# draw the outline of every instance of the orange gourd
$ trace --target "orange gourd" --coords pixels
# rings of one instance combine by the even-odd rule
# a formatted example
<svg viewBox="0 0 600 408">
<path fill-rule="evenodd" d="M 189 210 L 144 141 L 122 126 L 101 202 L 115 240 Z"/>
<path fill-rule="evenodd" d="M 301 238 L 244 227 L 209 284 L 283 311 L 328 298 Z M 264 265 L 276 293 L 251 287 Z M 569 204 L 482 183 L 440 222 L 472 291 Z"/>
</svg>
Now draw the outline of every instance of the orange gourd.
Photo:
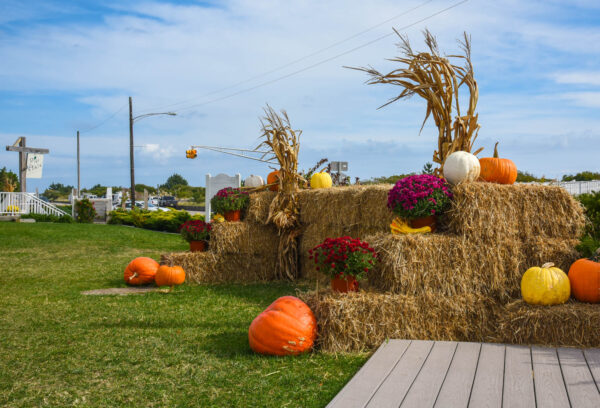
<svg viewBox="0 0 600 408">
<path fill-rule="evenodd" d="M 595 261 L 597 258 L 588 259 L 582 258 L 573 263 L 570 268 L 568 274 L 571 286 L 572 293 L 576 299 L 583 302 L 596 303 L 600 303 L 600 263 Z"/>
<path fill-rule="evenodd" d="M 274 355 L 295 355 L 310 350 L 313 346 L 317 331 L 317 324 L 315 316 L 309 307 L 298 298 L 291 296 L 284 296 L 275 301 L 253 320 L 248 332 L 250 346 L 256 353 Z"/>
<path fill-rule="evenodd" d="M 136 286 L 139 285 L 144 285 L 153 282 L 157 271 L 159 267 L 159 263 L 152 258 L 144 257 L 138 257 L 131 261 L 125 269 L 124 274 L 124 279 L 127 284 Z"/>
<path fill-rule="evenodd" d="M 156 273 L 155 280 L 156 285 L 160 287 L 163 286 L 173 286 L 182 284 L 185 280 L 185 273 L 184 269 L 180 266 L 173 266 L 161 265 L 158 269 Z"/>
<path fill-rule="evenodd" d="M 480 170 L 480 179 L 488 182 L 492 182 L 502 184 L 514 184 L 517 177 L 517 168 L 513 161 L 509 159 L 499 158 L 497 147 L 498 145 L 498 141 L 495 145 L 493 157 L 483 158 L 479 159 L 481 169 Z"/>
<path fill-rule="evenodd" d="M 280 172 L 281 171 L 277 170 L 268 174 L 267 179 L 267 184 L 277 183 L 268 188 L 272 191 L 278 191 L 279 187 L 279 183 L 278 185 Z"/>
</svg>

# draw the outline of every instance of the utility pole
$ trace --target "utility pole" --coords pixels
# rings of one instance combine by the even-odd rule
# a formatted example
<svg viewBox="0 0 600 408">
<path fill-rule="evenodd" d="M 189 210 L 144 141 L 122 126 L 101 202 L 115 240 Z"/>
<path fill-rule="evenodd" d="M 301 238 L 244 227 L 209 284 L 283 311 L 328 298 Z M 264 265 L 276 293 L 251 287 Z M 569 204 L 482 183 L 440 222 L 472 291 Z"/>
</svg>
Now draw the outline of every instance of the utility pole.
<svg viewBox="0 0 600 408">
<path fill-rule="evenodd" d="M 133 129 L 133 125 L 134 119 L 133 121 L 132 106 L 132 97 L 129 97 L 129 117 L 130 139 L 130 167 L 131 189 L 130 194 L 131 206 L 132 210 L 135 206 L 135 186 L 134 165 L 134 148 Z"/>
<path fill-rule="evenodd" d="M 77 134 L 77 193 L 79 197 L 80 195 L 80 190 L 81 192 L 80 183 L 80 133 L 78 129 Z"/>
</svg>

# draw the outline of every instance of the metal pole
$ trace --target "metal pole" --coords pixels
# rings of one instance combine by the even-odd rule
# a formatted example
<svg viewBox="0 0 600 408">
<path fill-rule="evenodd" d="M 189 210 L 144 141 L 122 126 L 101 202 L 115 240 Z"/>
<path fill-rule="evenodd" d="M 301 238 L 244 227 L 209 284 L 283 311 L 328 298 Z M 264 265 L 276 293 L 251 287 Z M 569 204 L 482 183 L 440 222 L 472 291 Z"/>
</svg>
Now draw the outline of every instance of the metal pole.
<svg viewBox="0 0 600 408">
<path fill-rule="evenodd" d="M 133 127 L 132 102 L 132 97 L 129 97 L 129 117 L 130 139 L 130 166 L 131 188 L 130 195 L 131 205 L 132 210 L 135 205 L 135 187 L 134 164 L 134 150 Z"/>
<path fill-rule="evenodd" d="M 21 192 L 26 192 L 26 181 L 27 159 L 27 153 L 20 151 L 19 154 L 19 177 Z M 26 147 L 26 137 L 20 137 L 20 147 Z"/>
<path fill-rule="evenodd" d="M 77 131 L 77 188 L 78 194 L 81 189 L 80 184 L 80 133 L 81 132 Z"/>
</svg>

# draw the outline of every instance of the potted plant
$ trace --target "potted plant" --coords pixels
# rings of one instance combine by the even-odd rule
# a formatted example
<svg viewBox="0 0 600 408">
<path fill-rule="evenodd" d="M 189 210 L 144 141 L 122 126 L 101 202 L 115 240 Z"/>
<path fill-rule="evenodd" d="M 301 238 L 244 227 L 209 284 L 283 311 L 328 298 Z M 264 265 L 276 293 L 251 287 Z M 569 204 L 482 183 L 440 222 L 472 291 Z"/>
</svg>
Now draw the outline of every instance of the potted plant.
<svg viewBox="0 0 600 408">
<path fill-rule="evenodd" d="M 247 207 L 249 203 L 249 194 L 238 188 L 227 187 L 218 191 L 216 195 L 211 200 L 211 206 L 216 213 L 223 214 L 226 221 L 240 221 L 241 217 L 241 211 Z"/>
<path fill-rule="evenodd" d="M 331 286 L 333 290 L 339 292 L 358 291 L 359 286 L 358 279 L 362 279 L 375 265 L 377 260 L 377 255 L 374 249 L 369 247 L 368 243 L 347 236 L 336 238 L 328 238 L 321 244 L 315 247 L 309 251 L 309 258 L 314 260 L 317 265 L 317 270 L 331 277 Z"/>
<path fill-rule="evenodd" d="M 201 220 L 189 220 L 180 226 L 180 232 L 183 238 L 190 243 L 190 252 L 201 252 L 206 250 L 208 241 L 210 236 L 211 224 Z"/>
<path fill-rule="evenodd" d="M 420 228 L 426 226 L 431 227 L 432 233 L 435 229 L 436 216 L 447 208 L 452 197 L 449 187 L 445 180 L 436 176 L 424 174 L 406 177 L 397 181 L 393 188 L 388 192 L 388 208 L 395 214 L 401 218 L 410 222 L 412 228 Z"/>
</svg>

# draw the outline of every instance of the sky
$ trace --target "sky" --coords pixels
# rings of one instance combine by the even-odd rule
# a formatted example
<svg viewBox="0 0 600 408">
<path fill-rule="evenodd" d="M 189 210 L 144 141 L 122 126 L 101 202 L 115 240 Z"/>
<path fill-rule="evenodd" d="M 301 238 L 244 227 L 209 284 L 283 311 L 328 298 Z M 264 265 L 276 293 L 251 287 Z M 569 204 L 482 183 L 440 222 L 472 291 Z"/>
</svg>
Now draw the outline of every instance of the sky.
<svg viewBox="0 0 600 408">
<path fill-rule="evenodd" d="M 28 179 L 28 191 L 43 190 L 52 182 L 76 185 L 76 131 L 81 130 L 81 185 L 129 185 L 129 145 L 128 96 L 133 97 L 133 115 L 174 111 L 178 116 L 152 116 L 137 121 L 134 127 L 136 183 L 161 184 L 173 173 L 181 174 L 193 185 L 203 186 L 206 174 L 266 175 L 270 170 L 267 164 L 199 149 L 197 160 L 185 159 L 185 152 L 192 144 L 252 149 L 260 143 L 260 118 L 266 105 L 286 110 L 295 129 L 302 129 L 299 169 L 310 169 L 320 158 L 349 162 L 349 175 L 360 179 L 419 171 L 431 158 L 437 143 L 437 129 L 430 121 L 419 135 L 427 104 L 417 97 L 377 108 L 402 91 L 393 85 L 366 85 L 367 74 L 343 67 L 372 66 L 385 73 L 400 66 L 387 59 L 400 56 L 393 27 L 409 38 L 415 50 L 425 50 L 422 32 L 426 27 L 437 37 L 441 50 L 449 55 L 460 51 L 456 40 L 466 32 L 472 36 L 472 57 L 479 88 L 478 114 L 481 127 L 475 147 L 485 147 L 480 157 L 491 156 L 496 140 L 502 157 L 511 158 L 520 170 L 555 178 L 585 170 L 599 171 L 600 133 L 600 3 L 596 0 L 399 1 L 383 0 L 274 1 L 270 0 L 180 1 L 107 1 L 1 0 L 0 5 L 0 145 L 10 145 L 20 136 L 26 136 L 28 146 L 49 148 L 42 179 Z M 0 149 L 0 166 L 17 172 L 17 154 Z"/>
</svg>

